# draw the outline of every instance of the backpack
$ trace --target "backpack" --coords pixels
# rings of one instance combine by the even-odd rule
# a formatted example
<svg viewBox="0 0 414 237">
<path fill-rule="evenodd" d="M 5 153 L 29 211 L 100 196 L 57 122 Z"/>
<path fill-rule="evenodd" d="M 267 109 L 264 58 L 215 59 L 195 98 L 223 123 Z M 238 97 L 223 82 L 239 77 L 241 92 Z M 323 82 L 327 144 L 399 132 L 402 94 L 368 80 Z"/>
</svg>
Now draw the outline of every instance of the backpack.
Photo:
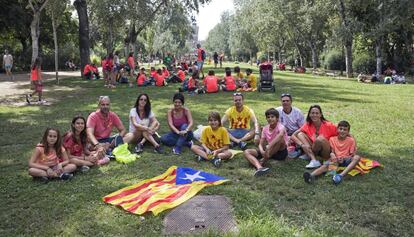
<svg viewBox="0 0 414 237">
<path fill-rule="evenodd" d="M 203 61 L 206 59 L 206 54 L 205 50 L 202 49 L 201 52 L 201 57 Z"/>
</svg>

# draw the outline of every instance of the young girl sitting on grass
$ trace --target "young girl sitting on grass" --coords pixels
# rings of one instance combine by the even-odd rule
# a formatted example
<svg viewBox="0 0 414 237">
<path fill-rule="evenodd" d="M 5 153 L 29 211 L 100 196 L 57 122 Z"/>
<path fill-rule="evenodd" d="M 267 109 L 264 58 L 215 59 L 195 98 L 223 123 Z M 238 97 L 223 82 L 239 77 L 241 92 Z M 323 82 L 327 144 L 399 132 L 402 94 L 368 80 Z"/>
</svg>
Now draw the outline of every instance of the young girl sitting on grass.
<svg viewBox="0 0 414 237">
<path fill-rule="evenodd" d="M 203 129 L 201 136 L 201 146 L 197 145 L 192 145 L 191 150 L 198 156 L 196 161 L 208 160 L 212 162 L 214 166 L 219 167 L 221 163 L 221 160 L 229 159 L 232 155 L 232 154 L 229 150 L 230 141 L 228 133 L 226 129 L 222 126 L 221 121 L 220 114 L 217 112 L 210 112 L 208 118 L 209 126 Z"/>
<path fill-rule="evenodd" d="M 77 116 L 72 119 L 71 130 L 64 134 L 63 139 L 63 145 L 66 150 L 70 163 L 74 164 L 81 169 L 82 172 L 85 172 L 89 170 L 89 167 L 99 164 L 100 165 L 106 164 L 109 162 L 109 158 L 105 157 L 105 153 L 102 147 L 94 152 L 89 150 L 90 145 L 87 138 L 86 127 L 86 121 L 84 117 L 80 116 Z"/>
<path fill-rule="evenodd" d="M 64 147 L 62 145 L 62 139 L 59 130 L 51 128 L 47 128 L 42 138 L 41 142 L 36 147 L 29 161 L 29 175 L 35 178 L 39 178 L 44 181 L 48 181 L 49 178 L 59 178 L 63 180 L 67 180 L 73 177 L 73 173 L 76 169 L 76 165 L 70 163 Z"/>
</svg>

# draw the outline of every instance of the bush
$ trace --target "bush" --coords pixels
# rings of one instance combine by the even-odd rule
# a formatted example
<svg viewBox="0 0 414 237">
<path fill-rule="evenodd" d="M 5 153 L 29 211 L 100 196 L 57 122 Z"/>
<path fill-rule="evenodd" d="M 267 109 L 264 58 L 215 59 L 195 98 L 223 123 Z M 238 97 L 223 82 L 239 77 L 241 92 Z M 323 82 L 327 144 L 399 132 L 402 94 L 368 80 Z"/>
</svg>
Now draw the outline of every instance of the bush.
<svg viewBox="0 0 414 237">
<path fill-rule="evenodd" d="M 324 55 L 323 65 L 325 69 L 332 70 L 345 70 L 345 60 L 340 50 L 335 49 L 328 52 Z"/>
<path fill-rule="evenodd" d="M 365 54 L 354 55 L 353 63 L 352 67 L 353 67 L 354 72 L 361 73 L 365 73 L 370 74 L 376 71 L 376 62 L 374 57 L 364 53 Z"/>
</svg>

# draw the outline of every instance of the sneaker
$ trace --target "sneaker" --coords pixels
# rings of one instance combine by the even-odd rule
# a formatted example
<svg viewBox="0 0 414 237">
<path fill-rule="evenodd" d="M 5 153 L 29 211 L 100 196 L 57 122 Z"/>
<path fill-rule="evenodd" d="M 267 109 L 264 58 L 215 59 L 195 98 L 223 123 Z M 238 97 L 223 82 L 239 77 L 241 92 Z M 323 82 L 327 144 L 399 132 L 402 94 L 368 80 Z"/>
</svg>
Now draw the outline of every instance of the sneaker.
<svg viewBox="0 0 414 237">
<path fill-rule="evenodd" d="M 91 169 L 89 168 L 91 167 L 85 165 L 81 166 L 80 171 L 83 173 L 87 172 Z"/>
<path fill-rule="evenodd" d="M 317 160 L 311 160 L 309 164 L 305 166 L 305 167 L 309 169 L 316 168 L 320 167 L 321 165 L 321 163 Z"/>
<path fill-rule="evenodd" d="M 258 169 L 254 174 L 255 177 L 262 176 L 266 174 L 270 171 L 270 168 L 266 167 L 261 167 L 263 168 Z"/>
<path fill-rule="evenodd" d="M 26 94 L 26 100 L 27 104 L 31 105 L 29 104 L 31 104 L 30 100 L 31 96 L 30 94 Z"/>
<path fill-rule="evenodd" d="M 100 165 L 104 165 L 110 162 L 110 158 L 106 156 L 105 157 L 97 161 L 97 164 Z"/>
<path fill-rule="evenodd" d="M 160 146 L 154 148 L 154 152 L 159 154 L 163 154 L 164 152 L 163 148 Z"/>
<path fill-rule="evenodd" d="M 206 160 L 202 157 L 200 155 L 199 157 L 198 155 L 196 159 L 198 163 L 199 162 Z"/>
<path fill-rule="evenodd" d="M 143 144 L 139 143 L 135 146 L 134 151 L 137 155 L 138 154 L 142 152 L 143 152 Z"/>
<path fill-rule="evenodd" d="M 299 158 L 299 159 L 306 160 L 311 160 L 309 156 L 306 154 L 302 154 L 304 155 L 300 155 Z"/>
<path fill-rule="evenodd" d="M 174 146 L 173 149 L 173 154 L 178 155 L 182 154 L 181 153 L 181 147 L 178 146 Z"/>
<path fill-rule="evenodd" d="M 112 160 L 116 159 L 115 155 L 111 154 L 109 155 L 107 155 L 103 158 L 107 158 L 111 160 Z"/>
<path fill-rule="evenodd" d="M 60 179 L 63 180 L 70 180 L 73 176 L 73 174 L 69 173 L 63 173 L 60 175 Z"/>
<path fill-rule="evenodd" d="M 221 163 L 221 159 L 216 157 L 217 158 L 212 159 L 211 161 L 215 167 L 220 167 Z"/>
<path fill-rule="evenodd" d="M 241 150 L 245 150 L 247 146 L 247 143 L 245 142 L 241 142 L 237 145 L 239 146 Z"/>
<path fill-rule="evenodd" d="M 305 182 L 310 184 L 313 183 L 314 179 L 314 176 L 310 175 L 312 174 L 308 172 L 305 172 L 303 175 L 304 180 Z"/>
<path fill-rule="evenodd" d="M 48 102 L 45 100 L 40 100 L 39 99 L 38 104 L 42 105 Z"/>
<path fill-rule="evenodd" d="M 334 184 L 337 185 L 341 183 L 343 178 L 342 175 L 338 174 L 337 174 L 335 175 L 334 175 L 332 179 Z"/>
</svg>

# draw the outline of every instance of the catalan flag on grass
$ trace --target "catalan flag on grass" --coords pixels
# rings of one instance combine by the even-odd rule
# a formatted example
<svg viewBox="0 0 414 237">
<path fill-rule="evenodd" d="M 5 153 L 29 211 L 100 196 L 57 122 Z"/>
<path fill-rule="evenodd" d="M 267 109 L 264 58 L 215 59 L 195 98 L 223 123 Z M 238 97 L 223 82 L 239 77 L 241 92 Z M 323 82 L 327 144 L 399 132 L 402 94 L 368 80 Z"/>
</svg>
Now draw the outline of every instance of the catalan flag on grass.
<svg viewBox="0 0 414 237">
<path fill-rule="evenodd" d="M 172 166 L 163 174 L 153 178 L 141 181 L 137 184 L 123 188 L 104 197 L 103 201 L 110 204 L 122 207 L 124 209 L 129 212 L 140 215 L 147 212 L 151 212 L 156 215 L 163 211 L 177 206 L 191 198 L 206 186 L 218 185 L 228 181 L 222 177 L 212 174 L 189 168 L 185 168 Z"/>
</svg>

